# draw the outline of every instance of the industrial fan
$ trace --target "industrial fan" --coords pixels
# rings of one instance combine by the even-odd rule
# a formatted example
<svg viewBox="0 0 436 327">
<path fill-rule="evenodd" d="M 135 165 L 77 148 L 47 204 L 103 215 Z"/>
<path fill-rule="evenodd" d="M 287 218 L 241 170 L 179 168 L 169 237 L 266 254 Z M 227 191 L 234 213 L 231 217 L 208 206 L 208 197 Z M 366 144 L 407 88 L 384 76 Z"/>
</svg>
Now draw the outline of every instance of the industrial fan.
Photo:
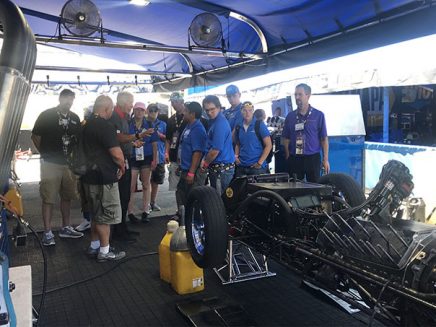
<svg viewBox="0 0 436 327">
<path fill-rule="evenodd" d="M 224 48 L 222 29 L 221 23 L 217 16 L 211 13 L 201 13 L 193 19 L 189 28 L 189 33 L 192 40 L 196 45 L 200 47 L 213 48 L 219 47 Z"/>
<path fill-rule="evenodd" d="M 100 15 L 99 11 L 97 7 L 92 1 L 88 0 L 68 0 L 64 5 L 61 12 L 61 22 L 68 32 L 75 36 L 84 37 L 90 36 L 101 28 L 102 21 Z"/>
</svg>

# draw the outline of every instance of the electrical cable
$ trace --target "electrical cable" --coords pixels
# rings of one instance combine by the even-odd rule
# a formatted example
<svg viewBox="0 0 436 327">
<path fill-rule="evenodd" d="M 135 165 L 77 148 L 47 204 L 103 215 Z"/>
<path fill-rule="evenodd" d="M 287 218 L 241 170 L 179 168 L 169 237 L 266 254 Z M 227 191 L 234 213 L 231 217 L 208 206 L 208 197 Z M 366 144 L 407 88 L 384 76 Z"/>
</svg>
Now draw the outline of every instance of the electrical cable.
<svg viewBox="0 0 436 327">
<path fill-rule="evenodd" d="M 117 268 L 121 265 L 130 261 L 130 260 L 137 259 L 143 257 L 159 254 L 155 251 L 152 252 L 147 252 L 127 257 L 127 258 L 117 262 L 117 263 L 110 268 L 103 272 L 90 277 L 61 286 L 45 291 L 45 294 L 49 294 L 58 291 L 62 290 L 93 280 L 101 277 L 107 274 Z M 37 293 L 32 296 L 39 296 L 43 295 L 43 293 Z"/>
<path fill-rule="evenodd" d="M 0 195 L 0 201 L 3 205 L 4 209 L 11 217 L 16 218 L 18 222 L 29 228 L 37 240 L 41 250 L 43 258 L 43 286 L 41 295 L 42 295 L 40 302 L 38 313 L 38 318 L 36 321 L 35 325 L 38 326 L 41 317 L 43 312 L 45 298 L 47 282 L 47 260 L 45 251 L 41 240 L 38 236 L 34 228 L 30 224 L 30 223 L 25 220 L 18 214 L 18 210 L 12 203 L 12 202 L 2 195 Z"/>
<path fill-rule="evenodd" d="M 18 218 L 20 222 L 30 229 L 32 233 L 35 237 L 36 238 L 41 249 L 42 254 L 43 258 L 43 277 L 42 296 L 40 300 L 39 308 L 38 313 L 38 318 L 36 321 L 36 326 L 38 326 L 43 312 L 47 283 L 47 260 L 45 251 L 41 240 L 32 226 L 27 222 L 20 218 Z"/>
<path fill-rule="evenodd" d="M 378 306 L 381 299 L 381 297 L 384 292 L 386 288 L 391 282 L 391 280 L 388 280 L 383 286 L 376 301 L 374 305 L 373 314 L 372 314 L 368 323 L 368 326 L 371 327 L 375 316 L 377 312 L 376 309 L 377 305 Z"/>
</svg>

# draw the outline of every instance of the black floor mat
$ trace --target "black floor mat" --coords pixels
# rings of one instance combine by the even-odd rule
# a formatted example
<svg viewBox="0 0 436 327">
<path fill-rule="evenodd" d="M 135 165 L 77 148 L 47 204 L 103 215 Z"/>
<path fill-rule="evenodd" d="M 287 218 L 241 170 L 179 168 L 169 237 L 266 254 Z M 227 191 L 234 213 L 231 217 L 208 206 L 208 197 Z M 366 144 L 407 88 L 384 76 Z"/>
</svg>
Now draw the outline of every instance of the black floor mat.
<svg viewBox="0 0 436 327">
<path fill-rule="evenodd" d="M 219 314 L 227 316 L 234 326 L 238 324 L 264 326 L 364 326 L 360 321 L 300 288 L 300 279 L 289 271 L 274 263 L 270 263 L 270 269 L 277 273 L 276 277 L 222 286 L 218 278 L 212 270 L 205 270 L 205 291 L 189 295 L 177 295 L 168 284 L 159 279 L 159 263 L 157 254 L 129 259 L 102 277 L 77 285 L 46 294 L 41 326 L 187 326 L 189 322 L 177 311 L 176 304 L 188 301 L 203 301 L 204 299 L 217 297 L 227 304 L 218 308 Z M 61 287 L 103 273 L 118 263 L 113 262 L 99 263 L 87 257 L 85 251 L 89 244 L 89 233 L 80 239 L 61 239 L 55 234 L 56 246 L 46 248 L 48 263 L 48 290 Z M 131 258 L 147 252 L 157 251 L 158 245 L 165 232 L 168 217 L 152 218 L 149 224 L 131 225 L 131 229 L 141 232 L 138 242 L 130 245 L 119 243 L 110 244 L 127 252 L 127 256 Z M 30 235 L 26 246 L 17 248 L 11 245 L 11 266 L 32 265 L 33 294 L 42 292 L 43 270 L 42 258 L 38 244 Z M 37 310 L 41 296 L 34 296 L 34 305 Z M 238 321 L 238 311 L 250 320 Z"/>
</svg>

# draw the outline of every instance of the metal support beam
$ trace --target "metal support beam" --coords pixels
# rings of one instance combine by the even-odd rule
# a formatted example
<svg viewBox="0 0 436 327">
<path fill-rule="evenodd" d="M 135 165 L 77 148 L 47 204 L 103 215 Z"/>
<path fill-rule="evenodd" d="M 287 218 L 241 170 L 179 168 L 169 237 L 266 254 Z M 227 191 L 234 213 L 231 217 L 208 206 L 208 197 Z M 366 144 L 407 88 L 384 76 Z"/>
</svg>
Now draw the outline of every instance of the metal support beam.
<svg viewBox="0 0 436 327">
<path fill-rule="evenodd" d="M 36 70 L 51 71 L 75 72 L 97 73 L 118 74 L 123 74 L 146 75 L 162 75 L 166 76 L 171 75 L 181 77 L 191 77 L 191 74 L 186 73 L 174 72 L 145 71 L 139 70 L 134 70 L 112 69 L 95 69 L 75 67 L 69 67 L 49 66 L 45 66 L 37 65 L 35 68 Z"/>
<path fill-rule="evenodd" d="M 389 140 L 389 114 L 390 116 L 389 110 L 390 106 L 389 91 L 389 87 L 384 87 L 383 90 L 383 142 L 388 144 Z"/>
<path fill-rule="evenodd" d="M 237 59 L 262 59 L 266 55 L 255 53 L 233 52 L 225 52 L 220 49 L 197 48 L 197 47 L 190 48 L 159 45 L 151 45 L 132 42 L 109 42 L 105 41 L 103 42 L 99 39 L 93 38 L 95 39 L 89 38 L 85 39 L 81 38 L 69 37 L 55 38 L 48 36 L 42 36 L 35 36 L 37 43 L 46 45 L 52 43 L 66 44 L 88 46 L 112 48 L 116 48 L 134 50 L 161 52 L 183 54 L 196 54 L 217 57 L 223 57 Z M 187 66 L 190 66 L 189 61 Z"/>
<path fill-rule="evenodd" d="M 258 36 L 262 46 L 262 52 L 264 53 L 268 53 L 268 46 L 266 38 L 262 30 L 254 21 L 247 17 L 239 13 L 234 12 L 230 11 L 229 16 L 245 23 L 251 27 L 255 31 Z"/>
</svg>

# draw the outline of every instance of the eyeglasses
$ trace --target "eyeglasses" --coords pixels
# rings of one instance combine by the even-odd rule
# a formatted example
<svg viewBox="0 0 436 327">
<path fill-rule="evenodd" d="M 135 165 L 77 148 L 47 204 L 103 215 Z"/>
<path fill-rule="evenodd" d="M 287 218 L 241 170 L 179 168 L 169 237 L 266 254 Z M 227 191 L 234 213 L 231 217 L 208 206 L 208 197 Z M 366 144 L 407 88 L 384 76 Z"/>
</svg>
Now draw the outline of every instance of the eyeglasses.
<svg viewBox="0 0 436 327">
<path fill-rule="evenodd" d="M 149 113 L 154 113 L 158 112 L 158 109 L 149 109 L 149 111 L 148 109 Z"/>
</svg>

